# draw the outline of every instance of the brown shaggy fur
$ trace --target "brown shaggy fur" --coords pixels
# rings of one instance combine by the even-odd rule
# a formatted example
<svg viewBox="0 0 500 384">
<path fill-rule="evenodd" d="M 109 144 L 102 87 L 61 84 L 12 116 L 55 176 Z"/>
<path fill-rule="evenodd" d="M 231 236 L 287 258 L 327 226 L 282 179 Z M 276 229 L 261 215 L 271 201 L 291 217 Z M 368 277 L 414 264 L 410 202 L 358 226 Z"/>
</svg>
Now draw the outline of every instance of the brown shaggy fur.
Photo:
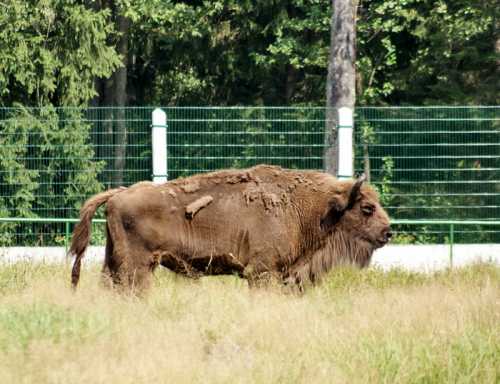
<svg viewBox="0 0 500 384">
<path fill-rule="evenodd" d="M 194 176 L 157 185 L 149 182 L 138 183 L 127 189 L 116 189 L 101 193 L 89 199 L 81 209 L 81 220 L 75 229 L 70 252 L 76 256 L 72 277 L 73 286 L 77 286 L 82 256 L 89 242 L 91 219 L 99 205 L 107 204 L 107 242 L 103 272 L 115 285 L 143 289 L 150 284 L 152 272 L 160 264 L 178 273 L 193 277 L 211 274 L 237 274 L 253 283 L 264 276 L 273 275 L 283 282 L 297 284 L 315 283 L 336 264 L 348 262 L 364 267 L 369 263 L 373 250 L 385 244 L 390 236 L 389 218 L 379 203 L 377 193 L 361 180 L 353 181 L 339 181 L 330 175 L 320 172 L 288 170 L 272 166 L 261 165 L 245 170 L 227 170 Z"/>
</svg>

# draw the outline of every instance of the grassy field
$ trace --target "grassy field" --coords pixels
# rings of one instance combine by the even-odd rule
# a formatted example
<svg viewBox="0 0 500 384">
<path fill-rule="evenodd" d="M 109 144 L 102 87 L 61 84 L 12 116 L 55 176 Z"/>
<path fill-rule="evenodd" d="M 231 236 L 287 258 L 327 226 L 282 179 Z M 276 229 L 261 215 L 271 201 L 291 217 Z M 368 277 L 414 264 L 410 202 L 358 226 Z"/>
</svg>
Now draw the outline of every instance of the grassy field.
<svg viewBox="0 0 500 384">
<path fill-rule="evenodd" d="M 69 286 L 69 267 L 44 265 L 18 264 L 0 267 L 0 374 L 2 383 L 431 383 L 499 383 L 500 376 L 500 267 L 481 265 L 430 276 L 399 271 L 385 272 L 374 270 L 357 271 L 350 268 L 335 270 L 321 286 L 310 290 L 302 297 L 282 293 L 276 288 L 249 290 L 245 282 L 234 278 L 208 278 L 193 282 L 160 270 L 156 275 L 154 288 L 146 298 L 141 299 L 117 294 L 99 287 L 99 272 L 97 266 L 84 270 L 79 290 L 74 295 Z"/>
</svg>

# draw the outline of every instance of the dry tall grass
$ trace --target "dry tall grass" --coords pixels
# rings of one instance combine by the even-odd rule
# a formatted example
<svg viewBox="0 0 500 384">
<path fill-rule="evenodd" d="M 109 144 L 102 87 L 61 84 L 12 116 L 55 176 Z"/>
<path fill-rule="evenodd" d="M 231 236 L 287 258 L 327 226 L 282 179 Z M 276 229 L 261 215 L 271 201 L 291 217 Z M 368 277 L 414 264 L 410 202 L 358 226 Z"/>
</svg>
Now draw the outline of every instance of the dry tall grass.
<svg viewBox="0 0 500 384">
<path fill-rule="evenodd" d="M 492 266 L 478 266 L 433 276 L 396 272 L 337 270 L 319 287 L 300 297 L 282 294 L 276 289 L 249 290 L 244 281 L 231 278 L 208 278 L 194 283 L 159 270 L 153 290 L 144 300 L 120 295 L 98 287 L 98 268 L 83 271 L 82 284 L 74 295 L 69 286 L 69 269 L 60 266 L 18 264 L 0 267 L 0 373 L 2 383 L 366 383 L 391 383 L 498 383 L 500 379 L 500 268 Z"/>
</svg>

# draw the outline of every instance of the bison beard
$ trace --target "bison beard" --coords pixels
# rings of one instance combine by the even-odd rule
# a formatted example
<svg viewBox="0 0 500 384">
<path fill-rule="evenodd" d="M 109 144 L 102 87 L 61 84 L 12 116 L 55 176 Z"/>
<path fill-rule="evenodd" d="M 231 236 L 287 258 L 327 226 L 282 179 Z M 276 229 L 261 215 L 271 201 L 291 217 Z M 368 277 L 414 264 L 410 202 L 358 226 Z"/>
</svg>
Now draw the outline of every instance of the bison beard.
<svg viewBox="0 0 500 384">
<path fill-rule="evenodd" d="M 82 257 L 89 242 L 92 217 L 100 205 L 106 204 L 107 224 L 107 239 L 103 275 L 115 285 L 141 290 L 149 286 L 153 270 L 159 265 L 190 277 L 221 274 L 237 274 L 253 283 L 265 276 L 272 276 L 285 283 L 293 283 L 300 287 L 308 283 L 317 283 L 325 273 L 337 264 L 350 263 L 363 267 L 368 265 L 373 251 L 387 243 L 391 236 L 388 216 L 380 205 L 376 191 L 363 183 L 363 178 L 353 181 L 340 181 L 322 172 L 288 170 L 273 166 L 261 165 L 245 170 L 228 170 L 193 176 L 157 185 L 150 182 L 137 183 L 129 188 L 112 189 L 90 198 L 80 210 L 80 221 L 75 228 L 69 253 L 76 255 L 72 273 L 72 283 L 75 288 L 78 283 Z"/>
</svg>

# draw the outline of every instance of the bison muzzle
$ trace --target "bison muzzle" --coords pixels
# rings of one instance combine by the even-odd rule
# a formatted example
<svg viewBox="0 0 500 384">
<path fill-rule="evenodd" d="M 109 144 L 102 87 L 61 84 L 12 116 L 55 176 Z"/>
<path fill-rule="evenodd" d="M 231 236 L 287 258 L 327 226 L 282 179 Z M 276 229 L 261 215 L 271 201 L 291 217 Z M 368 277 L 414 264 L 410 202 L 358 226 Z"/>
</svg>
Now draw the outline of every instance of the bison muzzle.
<svg viewBox="0 0 500 384">
<path fill-rule="evenodd" d="M 283 169 L 275 166 L 261 165 L 243 170 L 226 170 L 193 176 L 160 184 L 141 182 L 126 188 L 112 189 L 94 196 L 85 202 L 80 212 L 80 221 L 75 228 L 70 251 L 75 257 L 72 273 L 72 283 L 75 288 L 79 280 L 81 260 L 89 242 L 92 217 L 99 206 L 106 203 L 106 229 L 107 237 L 103 275 L 116 286 L 142 290 L 150 285 L 152 273 L 159 264 L 175 272 L 191 277 L 222 274 L 236 274 L 254 283 L 264 276 L 271 276 L 286 284 L 292 283 L 301 287 L 305 284 L 318 282 L 324 274 L 337 264 L 348 263 L 364 267 L 368 265 L 373 251 L 387 243 L 391 236 L 388 216 L 380 204 L 376 190 L 363 183 L 364 178 L 341 181 L 326 173 Z"/>
</svg>

